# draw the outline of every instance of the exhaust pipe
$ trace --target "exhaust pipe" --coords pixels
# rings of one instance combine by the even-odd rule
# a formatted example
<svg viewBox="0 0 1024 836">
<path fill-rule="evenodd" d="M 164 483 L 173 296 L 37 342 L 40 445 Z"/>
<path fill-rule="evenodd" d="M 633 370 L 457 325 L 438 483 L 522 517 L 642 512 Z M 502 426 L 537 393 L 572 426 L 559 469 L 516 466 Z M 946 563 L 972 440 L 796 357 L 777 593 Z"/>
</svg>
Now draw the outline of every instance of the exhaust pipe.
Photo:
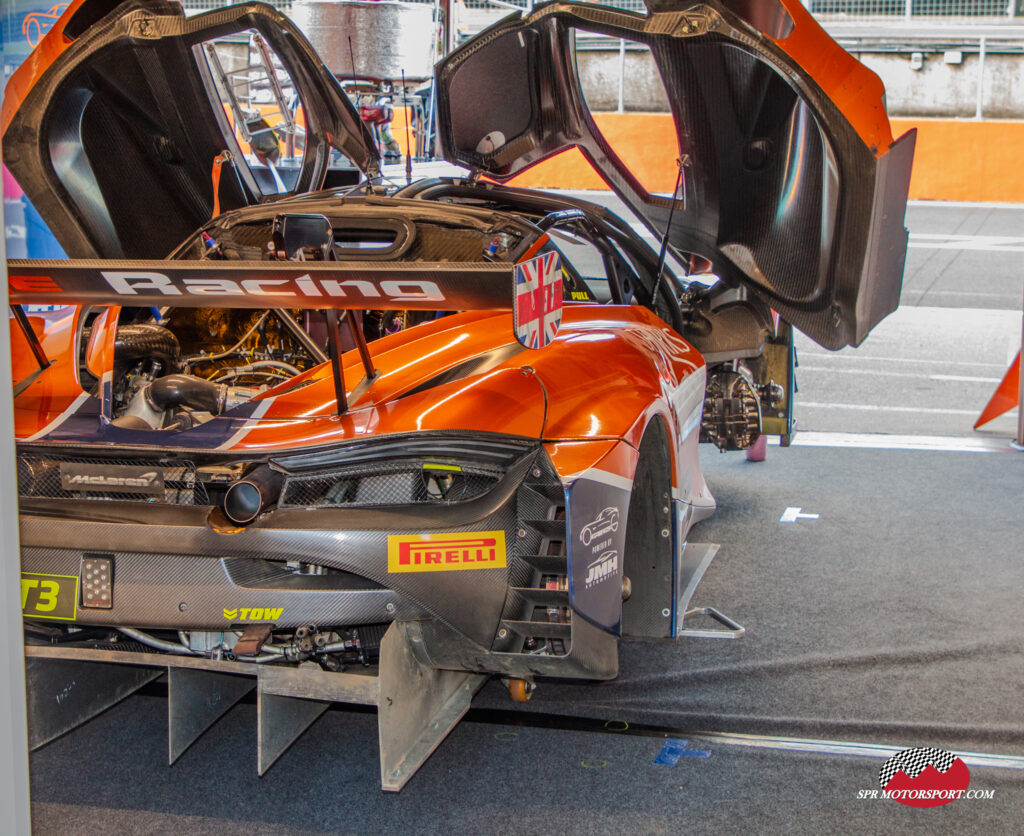
<svg viewBox="0 0 1024 836">
<path fill-rule="evenodd" d="M 239 525 L 245 525 L 253 521 L 264 510 L 275 503 L 279 497 L 284 477 L 265 465 L 261 465 L 250 472 L 245 478 L 231 486 L 225 494 L 223 509 L 226 518 Z"/>
</svg>

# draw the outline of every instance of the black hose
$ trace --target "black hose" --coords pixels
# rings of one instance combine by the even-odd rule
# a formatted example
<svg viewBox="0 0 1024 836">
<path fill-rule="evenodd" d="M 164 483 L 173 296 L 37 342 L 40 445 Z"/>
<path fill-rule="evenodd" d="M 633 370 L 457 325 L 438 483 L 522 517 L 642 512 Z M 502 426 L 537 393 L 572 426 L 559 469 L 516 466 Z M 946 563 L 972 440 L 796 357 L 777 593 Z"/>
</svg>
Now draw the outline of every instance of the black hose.
<svg viewBox="0 0 1024 836">
<path fill-rule="evenodd" d="M 146 400 L 154 409 L 161 412 L 174 407 L 185 406 L 209 412 L 214 415 L 219 415 L 223 410 L 226 399 L 226 387 L 197 377 L 181 374 L 173 374 L 156 380 L 146 386 Z"/>
</svg>

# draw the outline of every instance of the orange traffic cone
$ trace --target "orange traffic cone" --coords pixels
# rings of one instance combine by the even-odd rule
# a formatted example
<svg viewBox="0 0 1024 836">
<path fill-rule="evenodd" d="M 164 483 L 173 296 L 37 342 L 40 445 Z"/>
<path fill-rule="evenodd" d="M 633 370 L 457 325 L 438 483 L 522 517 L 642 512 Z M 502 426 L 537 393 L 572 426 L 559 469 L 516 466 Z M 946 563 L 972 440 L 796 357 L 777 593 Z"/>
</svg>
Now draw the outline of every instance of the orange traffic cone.
<svg viewBox="0 0 1024 836">
<path fill-rule="evenodd" d="M 1021 355 L 1019 351 L 1009 369 L 974 425 L 974 430 L 1017 406 L 1019 401 L 1020 383 L 1020 369 Z"/>
</svg>

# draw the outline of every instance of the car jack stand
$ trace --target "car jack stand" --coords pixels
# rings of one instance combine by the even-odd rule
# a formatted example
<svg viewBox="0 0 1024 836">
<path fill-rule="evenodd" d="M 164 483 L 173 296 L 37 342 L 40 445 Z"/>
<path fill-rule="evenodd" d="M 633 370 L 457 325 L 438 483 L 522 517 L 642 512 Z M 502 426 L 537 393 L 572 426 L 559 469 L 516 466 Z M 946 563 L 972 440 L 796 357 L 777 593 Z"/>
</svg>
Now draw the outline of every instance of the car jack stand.
<svg viewBox="0 0 1024 836">
<path fill-rule="evenodd" d="M 703 607 L 689 610 L 684 613 L 682 619 L 683 627 L 678 631 L 678 635 L 696 638 L 711 638 L 734 639 L 742 638 L 746 629 L 727 616 L 712 607 Z M 720 624 L 725 629 L 702 629 L 685 626 L 686 619 L 701 615 L 709 617 Z"/>
<path fill-rule="evenodd" d="M 744 635 L 746 629 L 727 616 L 712 607 L 706 607 L 687 609 L 697 586 L 719 549 L 718 544 L 696 543 L 686 543 L 679 563 L 676 582 L 677 594 L 677 616 L 675 637 L 739 639 Z M 720 624 L 725 629 L 700 629 L 686 625 L 686 620 L 701 615 L 709 617 Z"/>
<path fill-rule="evenodd" d="M 171 763 L 254 687 L 257 692 L 258 771 L 261 776 L 334 702 L 377 705 L 382 789 L 398 792 L 466 713 L 472 698 L 489 676 L 429 668 L 415 660 L 406 624 L 394 622 L 382 640 L 379 666 L 338 673 L 325 671 L 312 662 L 292 667 L 215 660 L 192 656 L 60 646 L 26 646 L 31 748 L 36 748 L 92 718 L 161 675 L 168 674 L 168 756 Z"/>
</svg>

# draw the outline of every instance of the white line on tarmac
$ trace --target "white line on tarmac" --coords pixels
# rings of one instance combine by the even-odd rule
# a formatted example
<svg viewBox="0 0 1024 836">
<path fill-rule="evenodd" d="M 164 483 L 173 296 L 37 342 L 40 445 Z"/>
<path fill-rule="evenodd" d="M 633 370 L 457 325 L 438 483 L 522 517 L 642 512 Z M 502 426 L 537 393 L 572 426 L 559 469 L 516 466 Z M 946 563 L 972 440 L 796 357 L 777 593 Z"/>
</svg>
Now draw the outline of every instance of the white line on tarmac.
<svg viewBox="0 0 1024 836">
<path fill-rule="evenodd" d="M 945 209 L 966 208 L 994 209 L 1024 210 L 1024 203 L 992 202 L 994 203 L 965 201 L 946 201 L 918 200 L 908 200 L 908 206 Z"/>
<path fill-rule="evenodd" d="M 870 355 L 861 355 L 850 353 L 828 353 L 799 350 L 798 359 L 806 358 L 823 359 L 839 359 L 844 362 L 849 360 L 868 361 L 891 363 L 926 363 L 934 365 L 937 361 L 933 358 L 922 358 L 890 357 Z M 967 361 L 956 361 L 943 358 L 940 363 L 947 366 L 963 366 L 992 368 L 1004 370 L 1008 367 L 1008 364 Z"/>
<path fill-rule="evenodd" d="M 883 758 L 887 759 L 908 747 L 847 741 L 812 739 L 715 732 L 686 731 L 685 735 L 687 739 L 721 744 L 745 746 L 766 749 L 848 756 Z M 1011 755 L 953 751 L 969 766 L 1024 770 L 1024 757 Z"/>
<path fill-rule="evenodd" d="M 966 241 L 987 240 L 993 243 L 1024 245 L 1024 237 L 1020 236 L 995 236 L 972 234 L 911 232 L 910 237 L 916 239 L 936 240 L 959 241 Z"/>
<path fill-rule="evenodd" d="M 820 431 L 799 431 L 793 437 L 791 446 L 855 448 L 860 449 L 917 450 L 931 451 L 983 453 L 1015 452 L 1008 442 L 993 438 L 869 433 L 828 432 Z M 778 438 L 769 438 L 769 444 L 778 445 Z"/>
<path fill-rule="evenodd" d="M 930 233 L 915 233 L 911 232 L 908 244 L 910 248 L 994 252 L 1024 252 L 1024 237 L 1018 236 L 973 235 Z M 658 240 L 643 223 L 633 222 L 629 224 L 633 231 L 643 238 L 653 240 Z"/>
<path fill-rule="evenodd" d="M 1001 378 L 978 377 L 966 375 L 948 375 L 906 372 L 892 372 L 887 370 L 842 368 L 836 367 L 802 364 L 798 367 L 800 371 L 826 372 L 830 374 L 853 374 L 871 376 L 915 379 L 919 380 L 975 382 L 989 384 L 1001 382 Z"/>
<path fill-rule="evenodd" d="M 976 209 L 998 209 L 1024 211 L 1024 203 L 997 202 L 957 201 L 946 201 L 915 199 L 907 201 L 907 205 L 913 207 L 945 209 L 959 209 L 963 208 Z M 606 196 L 614 194 L 611 190 L 549 189 L 552 193 L 556 193 L 587 200 L 593 200 Z"/>
<path fill-rule="evenodd" d="M 904 406 L 889 406 L 870 404 L 833 403 L 799 401 L 801 408 L 838 409 L 877 412 L 887 412 L 933 414 L 978 416 L 978 410 L 961 410 L 942 408 L 929 408 Z"/>
<path fill-rule="evenodd" d="M 928 376 L 930 381 L 952 381 L 986 383 L 986 384 L 995 383 L 1000 383 L 1002 378 L 994 378 L 952 375 L 945 375 L 937 374 Z"/>
<path fill-rule="evenodd" d="M 901 299 L 909 294 L 917 293 L 925 297 L 935 295 L 978 298 L 1019 300 L 1019 294 L 1007 293 L 977 292 L 973 291 L 957 291 L 935 290 L 923 288 L 919 289 L 903 287 Z"/>
<path fill-rule="evenodd" d="M 993 252 L 1024 252 L 1024 246 L 1005 244 L 983 240 L 930 242 L 915 240 L 912 235 L 908 245 L 911 249 L 924 249 L 947 250 Z M 988 238 L 992 236 L 978 236 L 978 239 Z"/>
</svg>

